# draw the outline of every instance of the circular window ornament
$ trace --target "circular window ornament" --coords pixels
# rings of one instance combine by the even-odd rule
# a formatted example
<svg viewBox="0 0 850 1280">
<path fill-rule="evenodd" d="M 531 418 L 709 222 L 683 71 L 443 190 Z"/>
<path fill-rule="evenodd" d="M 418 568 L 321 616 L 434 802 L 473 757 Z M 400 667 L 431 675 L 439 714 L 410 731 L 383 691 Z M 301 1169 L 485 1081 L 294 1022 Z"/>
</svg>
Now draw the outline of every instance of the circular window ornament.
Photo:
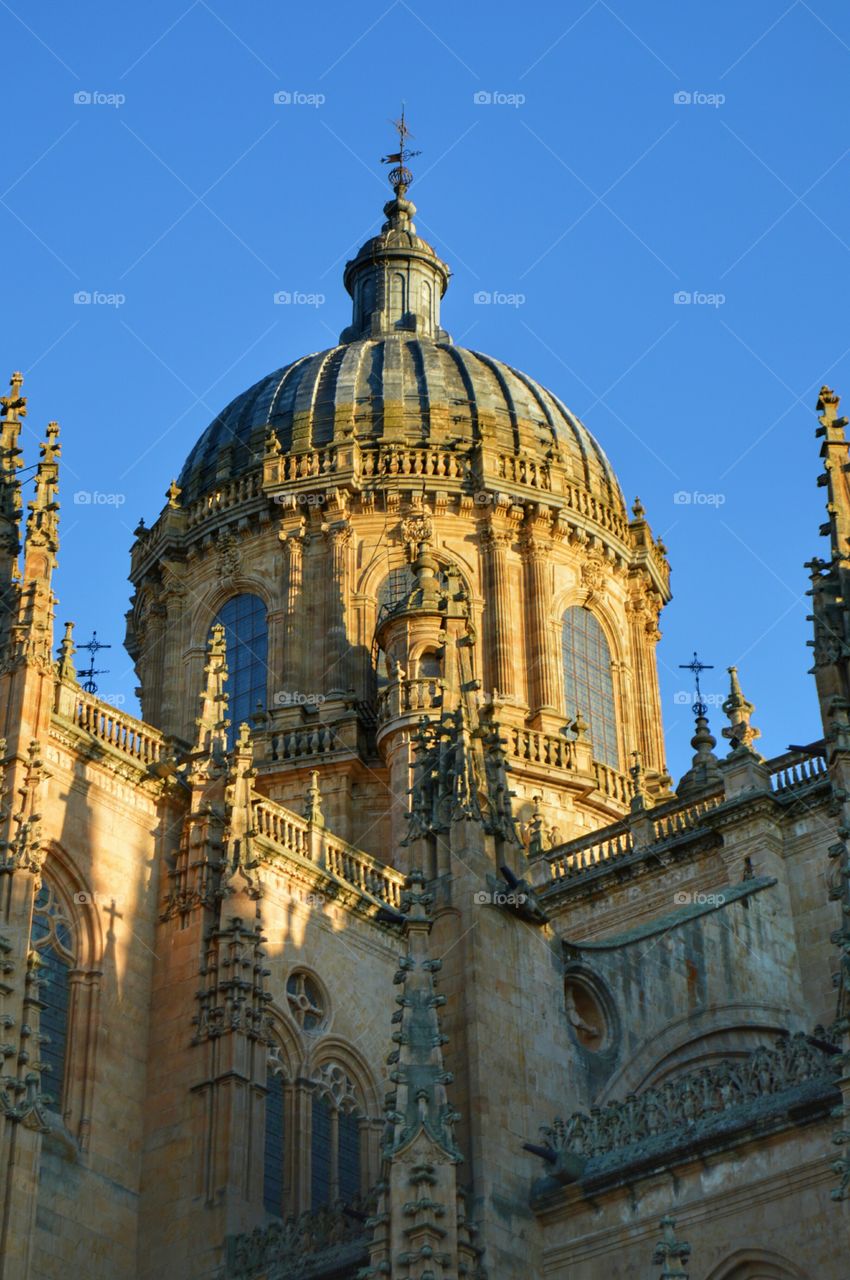
<svg viewBox="0 0 850 1280">
<path fill-rule="evenodd" d="M 303 1031 L 312 1032 L 320 1030 L 327 1020 L 328 1007 L 324 992 L 317 979 L 303 970 L 296 970 L 287 978 L 286 991 L 290 1012 Z"/>
<path fill-rule="evenodd" d="M 608 1048 L 611 1041 L 611 1022 L 606 1011 L 606 1002 L 594 983 L 581 974 L 569 973 L 565 978 L 564 988 L 566 1017 L 572 1036 L 585 1050 L 596 1053 Z"/>
</svg>

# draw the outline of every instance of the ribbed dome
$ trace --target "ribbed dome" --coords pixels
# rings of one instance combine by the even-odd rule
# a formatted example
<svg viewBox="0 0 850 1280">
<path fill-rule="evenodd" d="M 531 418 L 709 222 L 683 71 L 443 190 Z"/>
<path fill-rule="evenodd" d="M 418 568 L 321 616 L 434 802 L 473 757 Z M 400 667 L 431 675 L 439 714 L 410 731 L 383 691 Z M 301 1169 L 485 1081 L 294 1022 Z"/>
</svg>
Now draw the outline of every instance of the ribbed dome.
<svg viewBox="0 0 850 1280">
<path fill-rule="evenodd" d="M 558 398 L 527 375 L 488 356 L 428 337 L 398 335 L 352 341 L 303 358 L 264 377 L 230 403 L 205 431 L 189 456 L 178 481 L 184 503 L 195 500 L 224 479 L 237 476 L 260 466 L 268 426 L 273 425 L 283 451 L 297 453 L 355 437 L 366 447 L 371 443 L 471 446 L 484 441 L 501 453 L 530 455 L 538 460 L 559 455 L 573 481 L 625 512 L 622 494 L 608 459 L 592 435 Z"/>
</svg>

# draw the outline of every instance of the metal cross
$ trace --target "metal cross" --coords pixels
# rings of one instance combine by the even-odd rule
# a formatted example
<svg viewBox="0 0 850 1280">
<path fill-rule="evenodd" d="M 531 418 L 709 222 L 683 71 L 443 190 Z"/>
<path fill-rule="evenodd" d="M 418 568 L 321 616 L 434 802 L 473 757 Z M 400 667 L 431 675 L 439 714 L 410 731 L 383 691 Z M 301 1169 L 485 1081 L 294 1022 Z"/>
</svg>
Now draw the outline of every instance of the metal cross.
<svg viewBox="0 0 850 1280">
<path fill-rule="evenodd" d="M 694 677 L 696 694 L 696 701 L 694 705 L 694 717 L 704 717 L 708 711 L 703 699 L 700 684 L 700 676 L 703 671 L 714 669 L 712 664 L 702 663 L 698 658 L 697 651 L 694 651 L 693 660 L 687 664 L 679 664 L 679 668 L 691 671 Z"/>
<path fill-rule="evenodd" d="M 407 139 L 413 137 L 406 125 L 405 118 L 405 106 L 403 102 L 400 119 L 391 122 L 399 135 L 399 148 L 397 152 L 391 153 L 382 158 L 382 162 L 393 166 L 388 176 L 390 182 L 397 194 L 403 193 L 413 180 L 413 175 L 407 167 L 407 161 L 422 153 L 417 150 L 411 150 L 406 145 Z"/>
<path fill-rule="evenodd" d="M 96 638 L 96 631 L 92 631 L 92 639 L 88 642 L 77 646 L 78 651 L 87 650 L 90 654 L 90 662 L 89 667 L 80 672 L 82 687 L 86 692 L 93 694 L 97 693 L 97 686 L 94 679 L 95 675 L 108 673 L 108 669 L 95 669 L 95 659 L 97 652 L 103 649 L 113 647 L 109 644 L 98 642 Z"/>
</svg>

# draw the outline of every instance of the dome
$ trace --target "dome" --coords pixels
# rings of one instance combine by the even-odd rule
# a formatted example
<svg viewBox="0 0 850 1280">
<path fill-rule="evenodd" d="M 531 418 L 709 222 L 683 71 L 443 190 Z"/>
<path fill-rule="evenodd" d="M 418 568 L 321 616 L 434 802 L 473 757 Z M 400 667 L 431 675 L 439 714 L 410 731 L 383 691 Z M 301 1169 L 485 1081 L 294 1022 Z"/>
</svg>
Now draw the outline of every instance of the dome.
<svg viewBox="0 0 850 1280">
<path fill-rule="evenodd" d="M 268 375 L 233 400 L 209 426 L 190 453 L 178 481 L 184 502 L 196 500 L 220 482 L 257 468 L 261 464 L 266 434 L 273 427 L 284 453 L 300 453 L 355 437 L 364 446 L 391 443 L 471 447 L 485 442 L 502 453 L 560 460 L 570 480 L 624 511 L 624 502 L 614 472 L 603 450 L 581 421 L 554 395 L 527 375 L 487 355 L 426 337 L 400 334 L 352 341 L 300 359 Z"/>
<path fill-rule="evenodd" d="M 233 400 L 206 430 L 188 457 L 178 482 L 184 502 L 194 502 L 227 481 L 261 468 L 269 430 L 275 431 L 282 454 L 301 458 L 312 451 L 357 442 L 362 452 L 390 447 L 455 449 L 464 460 L 462 473 L 519 478 L 556 464 L 563 481 L 592 494 L 623 519 L 626 507 L 612 468 L 595 438 L 558 398 L 527 375 L 489 356 L 454 345 L 440 322 L 440 304 L 449 282 L 450 269 L 415 231 L 413 203 L 405 197 L 410 175 L 403 167 L 391 174 L 396 196 L 383 207 L 387 221 L 345 266 L 343 282 L 352 299 L 352 320 L 335 347 L 302 358 L 270 374 Z M 330 470 L 326 457 L 318 472 Z M 294 474 L 305 474 L 299 463 Z"/>
</svg>

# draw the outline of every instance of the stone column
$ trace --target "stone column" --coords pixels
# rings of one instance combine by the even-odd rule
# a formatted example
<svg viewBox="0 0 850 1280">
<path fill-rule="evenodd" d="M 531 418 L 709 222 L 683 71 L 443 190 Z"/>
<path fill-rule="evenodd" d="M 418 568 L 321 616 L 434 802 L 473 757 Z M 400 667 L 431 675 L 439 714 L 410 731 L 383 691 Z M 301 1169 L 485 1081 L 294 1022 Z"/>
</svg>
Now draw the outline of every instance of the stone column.
<svg viewBox="0 0 850 1280">
<path fill-rule="evenodd" d="M 286 588 L 282 630 L 282 645 L 280 685 L 280 691 L 291 692 L 300 687 L 301 679 L 299 617 L 303 593 L 303 538 L 298 532 L 282 535 L 286 560 Z"/>
<path fill-rule="evenodd" d="M 510 581 L 507 556 L 511 541 L 511 534 L 490 527 L 484 534 L 483 541 L 486 552 L 488 595 L 486 603 L 486 616 L 488 620 L 488 637 L 487 651 L 489 674 L 487 693 L 493 690 L 512 699 L 516 694 L 515 668 L 513 657 L 515 646 L 511 615 Z"/>
<path fill-rule="evenodd" d="M 634 745 L 641 753 L 645 768 L 650 772 L 664 773 L 665 767 L 660 697 L 654 648 L 660 636 L 657 621 L 657 609 L 643 584 L 632 589 L 627 606 L 633 680 L 632 696 Z"/>
<path fill-rule="evenodd" d="M 349 564 L 352 533 L 350 524 L 346 521 L 340 521 L 331 526 L 326 533 L 329 551 L 329 573 L 324 592 L 326 626 L 325 631 L 325 656 L 324 689 L 326 693 L 347 693 L 351 686 L 349 670 L 349 646 L 346 624 L 349 605 L 350 578 Z"/>
<path fill-rule="evenodd" d="M 522 543 L 526 598 L 526 644 L 529 704 L 533 714 L 556 717 L 562 721 L 564 717 L 558 710 L 558 683 L 556 677 L 550 622 L 550 609 L 553 592 L 553 579 L 551 561 L 551 543 L 542 541 L 538 535 L 528 529 Z"/>
</svg>

